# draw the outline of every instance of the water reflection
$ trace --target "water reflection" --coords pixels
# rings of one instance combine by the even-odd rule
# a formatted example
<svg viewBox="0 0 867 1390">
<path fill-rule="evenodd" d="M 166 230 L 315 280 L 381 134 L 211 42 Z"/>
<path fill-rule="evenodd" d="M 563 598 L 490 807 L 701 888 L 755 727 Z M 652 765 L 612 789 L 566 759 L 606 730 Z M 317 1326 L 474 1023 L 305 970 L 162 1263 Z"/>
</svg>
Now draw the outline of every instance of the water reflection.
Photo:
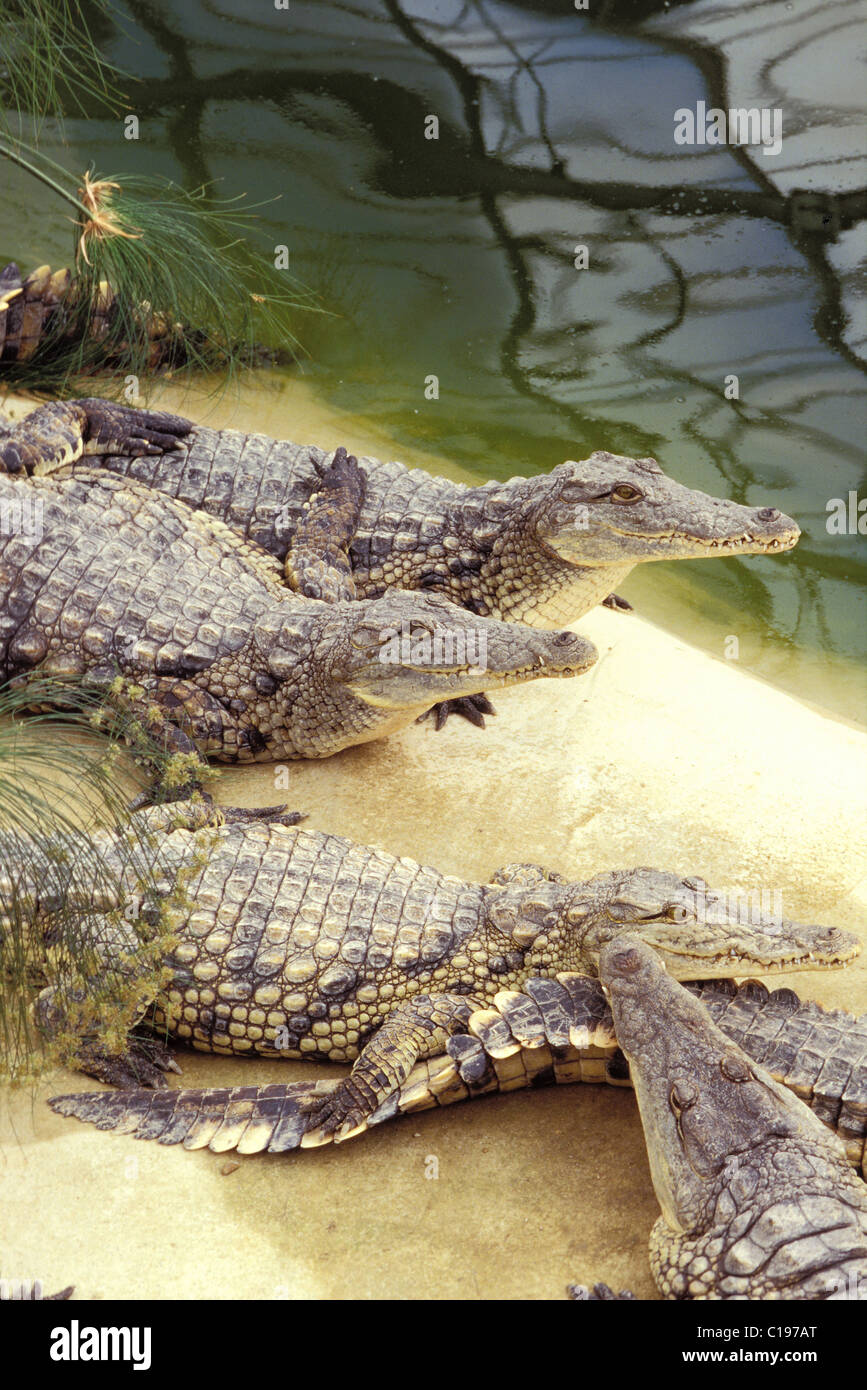
<svg viewBox="0 0 867 1390">
<path fill-rule="evenodd" d="M 198 0 L 176 14 L 154 0 L 129 0 L 130 32 L 105 34 L 111 56 L 143 78 L 133 104 L 142 121 L 142 140 L 124 149 L 122 162 L 199 183 L 219 176 L 222 192 L 281 199 L 262 211 L 267 244 L 288 244 L 295 271 L 341 315 L 303 327 L 319 389 L 334 406 L 374 419 L 400 443 L 425 446 L 484 477 L 539 470 L 597 447 L 655 455 L 681 480 L 755 505 L 770 501 L 799 519 L 805 538 L 791 557 L 641 569 L 625 589 L 638 605 L 721 654 L 724 634 L 740 634 L 743 664 L 855 718 L 865 717 L 865 690 L 851 663 L 865 651 L 864 564 L 856 535 L 830 536 L 825 504 L 862 483 L 865 417 L 859 335 L 848 311 L 863 249 L 864 175 L 851 140 L 856 108 L 847 73 L 849 7 L 841 2 L 808 12 L 800 0 L 722 9 L 703 4 L 604 3 L 582 13 L 557 1 L 505 5 L 498 0 L 366 0 L 353 4 L 293 1 L 289 8 L 240 12 L 229 0 Z M 764 105 L 764 81 L 783 114 L 783 152 L 776 162 L 747 147 L 675 145 L 672 114 L 678 107 Z M 69 128 L 76 154 L 118 167 L 118 125 L 92 119 Z M 48 257 L 42 226 L 32 226 L 34 262 Z M 740 396 L 726 400 L 723 383 L 735 373 Z M 424 394 L 430 376 L 439 379 L 438 400 Z M 437 138 L 424 138 L 429 116 L 438 118 Z"/>
</svg>

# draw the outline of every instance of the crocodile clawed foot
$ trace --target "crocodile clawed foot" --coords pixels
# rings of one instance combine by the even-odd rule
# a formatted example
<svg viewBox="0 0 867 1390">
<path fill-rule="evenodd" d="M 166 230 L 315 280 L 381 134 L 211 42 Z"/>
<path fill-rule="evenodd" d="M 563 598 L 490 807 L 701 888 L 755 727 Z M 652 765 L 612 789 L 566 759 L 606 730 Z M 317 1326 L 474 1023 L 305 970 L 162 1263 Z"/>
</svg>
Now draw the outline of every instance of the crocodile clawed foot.
<svg viewBox="0 0 867 1390">
<path fill-rule="evenodd" d="M 340 1143 L 366 1129 L 369 1116 L 373 1111 L 358 1094 L 351 1080 L 347 1078 L 328 1095 L 311 1099 L 304 1107 L 307 1115 L 307 1127 L 301 1141 L 301 1147 L 317 1147 L 330 1142 Z"/>
<path fill-rule="evenodd" d="M 87 412 L 87 436 L 86 453 L 142 455 L 157 455 L 169 450 L 184 448 L 180 440 L 194 428 L 192 422 L 172 414 L 140 410 L 94 398 L 86 398 L 74 402 Z"/>
<path fill-rule="evenodd" d="M 434 721 L 435 731 L 442 730 L 450 715 L 459 715 L 480 728 L 485 728 L 485 715 L 496 715 L 496 710 L 486 695 L 480 693 L 473 695 L 460 697 L 440 702 L 420 716 L 416 722 L 422 722 L 431 717 Z"/>
<path fill-rule="evenodd" d="M 198 782 L 193 780 L 183 785 L 168 787 L 162 783 L 152 785 L 130 801 L 127 807 L 128 812 L 133 813 L 151 808 L 190 800 L 195 797 L 208 806 L 215 807 L 213 797 L 200 786 Z"/>
<path fill-rule="evenodd" d="M 567 1294 L 572 1301 L 635 1301 L 636 1297 L 631 1291 L 625 1290 L 615 1293 L 606 1283 L 597 1283 L 591 1289 L 583 1285 L 573 1284 L 567 1286 Z"/>
<path fill-rule="evenodd" d="M 76 1053 L 76 1066 L 87 1074 L 107 1084 L 123 1089 L 134 1088 L 162 1089 L 168 1085 L 163 1074 L 169 1070 L 180 1074 L 181 1070 L 169 1048 L 155 1037 L 134 1035 L 129 1040 L 127 1048 L 122 1054 L 111 1054 L 98 1044 L 87 1044 Z"/>
<path fill-rule="evenodd" d="M 615 593 L 611 593 L 602 601 L 601 605 L 620 612 L 630 612 L 634 611 L 634 606 L 627 600 Z"/>
</svg>

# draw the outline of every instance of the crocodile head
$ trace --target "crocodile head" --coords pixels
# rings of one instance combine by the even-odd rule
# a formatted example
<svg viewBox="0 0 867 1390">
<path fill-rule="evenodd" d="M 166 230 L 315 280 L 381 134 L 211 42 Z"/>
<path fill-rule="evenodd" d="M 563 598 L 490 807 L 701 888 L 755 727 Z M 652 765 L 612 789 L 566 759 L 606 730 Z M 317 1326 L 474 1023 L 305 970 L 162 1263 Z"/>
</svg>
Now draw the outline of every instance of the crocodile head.
<svg viewBox="0 0 867 1390">
<path fill-rule="evenodd" d="M 328 751 L 378 737 L 409 723 L 437 702 L 546 677 L 569 677 L 585 672 L 596 660 L 597 651 L 589 641 L 570 631 L 540 631 L 475 615 L 437 595 L 393 591 L 375 600 L 316 605 L 317 614 L 303 618 L 304 651 L 299 653 L 297 621 L 290 619 L 268 653 L 271 674 L 291 677 L 295 692 L 290 718 L 315 719 Z M 308 666 L 311 678 L 302 682 L 299 674 Z"/>
<path fill-rule="evenodd" d="M 648 868 L 603 873 L 583 883 L 547 882 L 528 888 L 504 888 L 492 900 L 494 914 L 512 926 L 510 934 L 526 947 L 525 964 L 532 968 L 574 970 L 597 974 L 600 950 L 623 933 L 633 935 L 657 951 L 674 978 L 687 980 L 843 967 L 860 953 L 858 937 L 837 927 L 800 924 L 775 913 L 772 896 L 730 890 L 715 892 L 701 879 Z"/>
<path fill-rule="evenodd" d="M 657 1284 L 669 1298 L 834 1298 L 860 1285 L 867 1297 L 867 1191 L 846 1166 L 842 1145 L 798 1097 L 776 1081 L 715 1026 L 703 1005 L 672 979 L 658 955 L 639 939 L 624 937 L 608 943 L 600 953 L 599 974 L 611 1004 L 618 1043 L 628 1059 L 645 1134 L 654 1188 L 663 1214 L 651 1237 L 651 1264 Z"/>
<path fill-rule="evenodd" d="M 611 1004 L 618 1043 L 627 1056 L 644 1121 L 662 1142 L 650 1146 L 655 1188 L 668 1221 L 677 1228 L 688 1229 L 706 1178 L 718 1174 L 729 1155 L 745 1150 L 757 1138 L 791 1133 L 795 1128 L 789 1116 L 801 1107 L 791 1092 L 777 1083 L 750 1085 L 751 1064 L 733 1042 L 714 1025 L 701 1002 L 672 979 L 659 955 L 643 942 L 627 935 L 607 944 L 600 953 L 600 978 Z M 823 1136 L 827 1131 L 816 1121 Z"/>
<path fill-rule="evenodd" d="M 565 461 L 543 479 L 535 480 L 529 503 L 534 508 L 536 537 L 562 560 L 580 566 L 613 566 L 626 570 L 638 562 L 776 552 L 791 549 L 797 542 L 801 531 L 792 519 L 772 507 L 753 508 L 693 490 L 667 477 L 654 458 L 635 459 L 597 450 L 586 461 Z"/>
</svg>

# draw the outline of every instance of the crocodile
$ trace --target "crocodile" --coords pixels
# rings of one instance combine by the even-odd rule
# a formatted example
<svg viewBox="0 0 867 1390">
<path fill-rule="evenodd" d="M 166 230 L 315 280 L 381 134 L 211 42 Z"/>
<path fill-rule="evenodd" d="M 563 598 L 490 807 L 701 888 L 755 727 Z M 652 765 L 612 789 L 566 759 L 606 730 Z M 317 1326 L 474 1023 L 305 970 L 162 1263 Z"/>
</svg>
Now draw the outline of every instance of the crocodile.
<svg viewBox="0 0 867 1390">
<path fill-rule="evenodd" d="M 528 979 L 570 971 L 594 974 L 603 942 L 625 931 L 637 932 L 658 950 L 674 976 L 690 979 L 844 965 L 859 952 L 858 938 L 835 927 L 810 926 L 782 920 L 764 926 L 744 923 L 737 912 L 708 913 L 706 881 L 647 868 L 607 872 L 575 882 L 536 865 L 506 865 L 486 884 L 467 882 L 333 835 L 286 825 L 272 813 L 228 813 L 225 824 L 207 825 L 208 809 L 189 805 L 148 811 L 167 890 L 196 855 L 206 856 L 186 886 L 191 909 L 165 962 L 170 979 L 153 1012 L 153 1024 L 168 1035 L 208 1052 L 354 1062 L 352 1071 L 317 1105 L 304 1139 L 307 1145 L 360 1132 L 373 1114 L 405 1081 L 416 1061 L 441 1052 L 448 1032 L 465 1032 L 470 1015 Z M 100 972 L 135 953 L 135 928 L 127 908 L 138 909 L 122 832 L 101 832 L 100 859 L 118 862 L 114 884 L 96 897 L 87 865 L 70 867 L 64 898 L 82 908 L 81 926 Z M 16 881 L 16 899 L 50 922 L 58 893 L 36 848 L 5 856 L 29 865 Z M 70 1022 L 55 984 L 40 997 L 40 1017 L 50 1026 Z M 90 1069 L 101 1079 L 124 1078 L 125 1062 L 121 1056 Z"/>
<path fill-rule="evenodd" d="M 802 1102 L 718 1028 L 703 1005 L 667 973 L 659 956 L 640 939 L 607 942 L 600 954 L 599 975 L 609 995 L 617 1038 L 630 1064 L 648 1150 L 652 1180 L 662 1212 L 650 1235 L 650 1270 L 663 1297 L 675 1300 L 764 1300 L 867 1299 L 867 1187 L 850 1171 L 842 1144 Z M 597 1297 L 618 1297 L 604 1286 L 597 1286 Z"/>
<path fill-rule="evenodd" d="M 147 363 L 149 368 L 185 361 L 189 330 L 154 312 L 147 303 L 136 307 L 120 305 L 108 281 L 100 281 L 92 298 L 90 310 L 85 317 L 80 283 L 68 267 L 54 271 L 45 263 L 24 277 L 17 264 L 11 261 L 0 270 L 0 367 L 28 362 L 39 352 L 43 360 L 75 339 L 83 349 L 84 364 L 105 366 L 112 357 L 106 345 L 113 343 L 109 331 L 117 316 L 134 326 L 148 344 Z"/>
<path fill-rule="evenodd" d="M 599 979 L 575 972 L 558 972 L 553 978 L 533 977 L 519 990 L 500 991 L 486 1007 L 470 1012 L 465 1031 L 447 1036 L 443 1052 L 417 1061 L 404 1082 L 366 1120 L 369 1129 L 391 1118 L 495 1094 L 575 1083 L 630 1085 L 629 1065 L 617 1043 L 610 1007 Z M 802 1000 L 789 988 L 770 990 L 757 980 L 714 979 L 685 983 L 725 1034 L 807 1104 L 844 1143 L 848 1162 L 867 1179 L 867 1015 L 859 1017 Z M 311 1103 L 334 1092 L 340 1080 L 321 1078 L 316 1081 L 201 1089 L 155 1090 L 141 1086 L 111 1093 L 89 1091 L 51 1099 L 54 1110 L 134 1137 L 220 1152 L 287 1152 L 303 1145 Z M 334 1134 L 323 1134 L 316 1142 L 329 1143 Z"/>
<path fill-rule="evenodd" d="M 363 457 L 357 461 L 363 480 L 363 494 L 348 552 L 355 595 L 363 600 L 380 597 L 393 587 L 438 593 L 478 615 L 546 629 L 572 623 L 614 591 L 636 564 L 651 561 L 774 553 L 794 547 L 801 532 L 794 521 L 774 507 L 749 507 L 689 488 L 667 477 L 656 460 L 595 451 L 585 460 L 563 462 L 546 474 L 471 487 L 400 464 Z M 140 454 L 118 447 L 100 451 L 99 467 L 143 483 L 217 519 L 272 556 L 293 581 L 291 554 L 295 533 L 336 456 L 328 451 L 232 430 L 213 430 L 176 418 L 176 429 L 186 435 L 186 449 Z M 32 471 L 72 468 L 77 461 L 70 449 L 53 450 L 44 427 L 52 412 L 68 413 L 70 437 L 77 430 L 86 449 L 91 415 L 99 419 L 110 410 L 107 403 L 93 399 L 42 406 L 14 428 L 5 446 L 0 439 L 0 464 Z M 145 425 L 150 412 L 133 412 Z M 111 417 L 121 423 L 118 406 Z"/>
<path fill-rule="evenodd" d="M 577 676 L 597 658 L 593 645 L 573 632 L 544 632 L 471 614 L 440 595 L 392 591 L 377 599 L 326 603 L 289 591 L 278 576 L 276 563 L 214 519 L 135 481 L 102 472 L 23 478 L 0 470 L 0 681 L 63 677 L 102 688 L 163 740 L 170 751 L 239 762 L 322 757 L 402 728 L 427 711 L 433 702 L 538 678 Z M 112 447 L 120 436 L 136 450 L 161 450 L 176 443 L 172 417 L 148 416 L 101 404 L 98 410 L 44 408 L 42 442 L 50 426 L 57 454 L 80 450 L 86 424 L 89 450 Z M 0 451 L 0 469 L 20 463 L 18 446 L 8 441 Z"/>
</svg>

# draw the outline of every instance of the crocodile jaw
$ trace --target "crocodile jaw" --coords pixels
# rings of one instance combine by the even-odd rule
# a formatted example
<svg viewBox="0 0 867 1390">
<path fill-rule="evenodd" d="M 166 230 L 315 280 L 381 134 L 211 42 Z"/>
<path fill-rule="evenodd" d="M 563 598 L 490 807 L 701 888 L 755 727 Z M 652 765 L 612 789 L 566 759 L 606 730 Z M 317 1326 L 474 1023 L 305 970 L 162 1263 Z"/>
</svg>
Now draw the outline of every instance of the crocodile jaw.
<svg viewBox="0 0 867 1390">
<path fill-rule="evenodd" d="M 716 891 L 700 877 L 682 878 L 671 872 L 639 867 L 629 871 L 609 871 L 577 887 L 565 916 L 581 933 L 581 950 L 585 967 L 596 972 L 601 951 L 614 937 L 629 932 L 655 950 L 675 979 L 731 977 L 796 970 L 840 968 L 860 954 L 860 938 L 837 927 L 801 924 L 774 913 L 769 902 L 738 890 Z"/>
<path fill-rule="evenodd" d="M 638 533 L 610 528 L 610 535 L 622 539 L 624 549 L 628 550 L 633 546 L 646 547 L 646 552 L 636 555 L 637 560 L 664 560 L 672 558 L 719 558 L 723 556 L 774 553 L 790 550 L 796 545 L 801 535 L 800 529 L 790 518 L 782 518 L 785 524 L 776 534 L 760 535 L 754 530 L 744 530 L 741 534 L 705 537 L 682 529 L 654 534 Z"/>
<path fill-rule="evenodd" d="M 519 684 L 542 678 L 568 678 L 582 674 L 596 662 L 598 654 L 592 643 L 572 632 L 538 631 L 479 618 L 479 629 L 487 638 L 486 649 L 479 665 L 450 663 L 434 658 L 427 665 L 408 651 L 406 660 L 391 662 L 374 657 L 348 678 L 343 688 L 362 704 L 378 711 L 424 711 L 434 702 Z"/>
<path fill-rule="evenodd" d="M 600 524 L 595 535 L 589 536 L 587 530 L 566 528 L 556 534 L 545 537 L 546 544 L 562 559 L 571 564 L 590 568 L 629 565 L 645 562 L 678 559 L 714 559 L 740 555 L 773 554 L 790 550 L 797 544 L 801 534 L 800 529 L 792 519 L 781 515 L 779 527 L 764 534 L 746 508 L 740 508 L 729 529 L 717 534 L 702 534 L 697 522 L 696 529 L 674 527 L 657 530 L 629 528 L 607 520 Z"/>
<path fill-rule="evenodd" d="M 667 1223 L 676 1231 L 686 1232 L 696 1228 L 709 1187 L 731 1157 L 776 1134 L 797 1134 L 803 1109 L 806 1134 L 828 1133 L 817 1118 L 764 1071 L 761 1085 L 745 1079 L 735 1062 L 728 1068 L 737 1080 L 731 1080 L 719 1063 L 729 1054 L 744 1055 L 712 1022 L 703 1005 L 674 981 L 657 955 L 641 940 L 626 937 L 608 944 L 600 955 L 600 977 L 611 1005 L 618 1043 L 627 1057 L 645 1131 L 654 1188 Z"/>
<path fill-rule="evenodd" d="M 773 974 L 790 971 L 842 969 L 859 955 L 862 943 L 855 935 L 835 927 L 819 927 L 783 922 L 779 929 L 754 926 L 730 918 L 720 924 L 701 921 L 635 923 L 628 929 L 659 953 L 673 979 L 685 979 L 750 976 L 756 973 Z"/>
</svg>

